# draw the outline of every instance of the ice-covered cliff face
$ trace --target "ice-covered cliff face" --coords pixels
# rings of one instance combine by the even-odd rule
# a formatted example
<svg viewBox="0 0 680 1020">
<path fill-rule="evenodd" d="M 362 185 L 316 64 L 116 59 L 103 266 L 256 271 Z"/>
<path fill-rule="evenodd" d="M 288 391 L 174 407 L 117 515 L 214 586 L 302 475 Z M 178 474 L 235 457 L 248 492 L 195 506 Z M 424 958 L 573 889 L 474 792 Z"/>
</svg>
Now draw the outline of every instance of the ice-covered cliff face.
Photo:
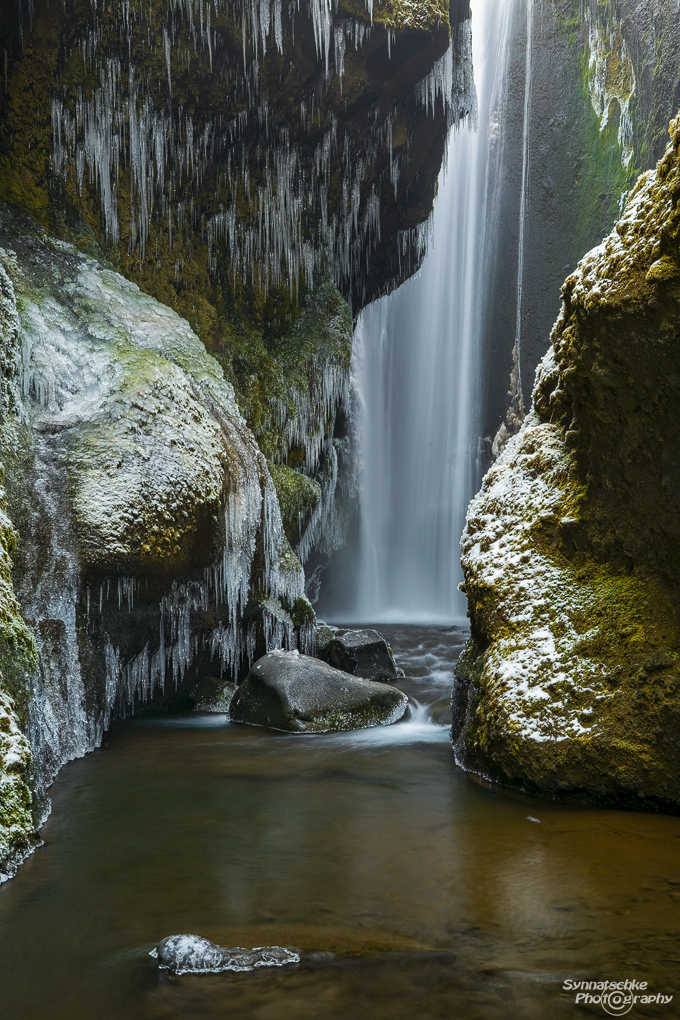
<svg viewBox="0 0 680 1020">
<path fill-rule="evenodd" d="M 680 360 L 680 120 L 671 124 L 672 143 L 656 169 L 641 176 L 613 233 L 585 257 L 564 285 L 562 311 L 552 333 L 552 346 L 537 372 L 533 410 L 488 475 L 469 509 L 462 557 L 473 639 L 462 660 L 455 695 L 455 747 L 460 763 L 508 782 L 543 791 L 581 795 L 631 805 L 677 809 L 680 802 L 680 619 L 677 608 L 680 577 L 680 488 L 678 407 Z"/>
<path fill-rule="evenodd" d="M 0 217 L 0 251 L 6 319 L 15 325 L 6 382 L 14 397 L 1 428 L 9 514 L 21 538 L 14 555 L 14 586 L 23 617 L 34 633 L 39 660 L 37 669 L 5 673 L 5 686 L 28 733 L 33 753 L 33 776 L 41 791 L 63 762 L 97 746 L 112 715 L 153 698 L 188 689 L 200 669 L 235 673 L 266 648 L 284 646 L 310 651 L 313 613 L 304 597 L 304 574 L 283 533 L 276 492 L 265 459 L 235 403 L 233 388 L 185 321 L 109 268 L 43 233 L 28 220 L 3 211 Z"/>
<path fill-rule="evenodd" d="M 76 209 L 115 253 L 123 272 L 189 317 L 193 302 L 185 290 L 199 287 L 210 308 L 193 307 L 202 331 L 219 330 L 223 304 L 252 306 L 250 287 L 261 297 L 311 287 L 328 268 L 344 296 L 357 306 L 412 272 L 423 252 L 417 228 L 430 214 L 448 123 L 467 108 L 451 58 L 442 60 L 450 41 L 450 4 L 441 0 L 355 2 L 256 0 L 191 0 L 95 6 L 84 0 L 58 8 L 41 1 L 2 0 L 9 26 L 24 11 L 22 38 L 8 41 L 9 68 L 0 102 L 8 129 L 2 140 L 3 197 L 42 217 L 48 208 L 64 227 Z M 453 3 L 455 21 L 467 16 L 467 3 Z"/>
<path fill-rule="evenodd" d="M 325 557 L 342 540 L 353 468 L 348 422 L 352 311 L 413 273 L 422 257 L 448 125 L 470 109 L 472 94 L 467 0 L 376 1 L 190 0 L 98 5 L 82 0 L 60 6 L 41 0 L 0 0 L 0 46 L 5 54 L 4 86 L 0 91 L 0 198 L 25 210 L 56 235 L 96 255 L 104 252 L 118 271 L 187 319 L 233 383 L 238 404 L 270 465 L 286 510 L 286 529 L 301 557 Z"/>
</svg>

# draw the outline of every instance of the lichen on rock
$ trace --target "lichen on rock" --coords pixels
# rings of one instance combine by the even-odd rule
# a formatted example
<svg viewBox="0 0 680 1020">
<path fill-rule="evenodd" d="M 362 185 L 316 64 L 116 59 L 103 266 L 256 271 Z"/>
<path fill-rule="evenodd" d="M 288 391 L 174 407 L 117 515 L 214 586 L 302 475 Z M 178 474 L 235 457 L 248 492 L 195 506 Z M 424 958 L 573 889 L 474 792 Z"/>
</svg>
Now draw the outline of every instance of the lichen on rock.
<svg viewBox="0 0 680 1020">
<path fill-rule="evenodd" d="M 30 740 L 40 796 L 62 763 L 97 746 L 112 717 L 159 697 L 186 696 L 202 671 L 233 678 L 258 654 L 283 643 L 308 650 L 313 639 L 313 612 L 304 595 L 304 573 L 284 534 L 276 491 L 263 454 L 240 412 L 231 384 L 185 320 L 102 263 L 49 236 L 26 217 L 0 208 L 0 258 L 10 285 L 18 338 L 19 403 L 2 424 L 9 511 L 20 538 L 13 567 L 16 601 L 34 631 L 38 653 L 22 675 L 3 666 L 6 682 Z"/>
<path fill-rule="evenodd" d="M 29 693 L 26 683 L 26 673 L 35 667 L 37 656 L 33 637 L 23 618 L 13 585 L 11 556 L 17 545 L 17 534 L 6 512 L 3 469 L 0 465 L 0 883 L 12 875 L 21 861 L 36 846 L 31 750 L 21 724 L 25 722 Z M 7 414 L 16 409 L 18 398 L 18 377 L 20 348 L 18 319 L 11 280 L 0 265 L 0 426 Z"/>
<path fill-rule="evenodd" d="M 552 334 L 552 346 L 537 371 L 533 410 L 488 474 L 470 507 L 461 546 L 473 639 L 460 663 L 454 701 L 454 739 L 459 762 L 496 778 L 539 791 L 673 810 L 680 804 L 680 632 L 677 591 L 680 580 L 680 471 L 677 466 L 680 291 L 678 240 L 680 235 L 680 121 L 671 123 L 672 142 L 656 170 L 642 175 L 631 195 L 622 218 L 606 241 L 587 255 L 564 285 L 562 310 Z"/>
</svg>

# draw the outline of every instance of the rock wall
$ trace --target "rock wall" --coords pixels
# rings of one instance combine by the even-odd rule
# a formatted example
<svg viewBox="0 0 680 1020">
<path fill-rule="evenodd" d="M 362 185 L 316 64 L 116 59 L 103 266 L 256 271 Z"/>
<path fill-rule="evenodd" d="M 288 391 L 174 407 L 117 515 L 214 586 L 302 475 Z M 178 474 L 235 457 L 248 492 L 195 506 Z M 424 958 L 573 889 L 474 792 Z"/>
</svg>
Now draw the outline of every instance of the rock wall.
<svg viewBox="0 0 680 1020">
<path fill-rule="evenodd" d="M 415 272 L 422 257 L 448 125 L 471 108 L 469 32 L 459 27 L 469 15 L 466 1 L 416 3 L 307 0 L 302 5 L 274 0 L 194 0 L 95 6 L 79 0 L 56 6 L 43 0 L 0 0 L 5 66 L 4 90 L 0 90 L 0 197 L 27 211 L 52 233 L 97 256 L 104 256 L 125 276 L 184 317 L 224 368 L 240 407 L 274 471 L 275 484 L 287 512 L 286 527 L 301 557 L 325 558 L 343 540 L 353 473 L 349 394 L 352 312 Z"/>
<path fill-rule="evenodd" d="M 532 409 L 520 431 L 487 474 L 481 490 L 470 506 L 461 548 L 473 638 L 461 662 L 454 700 L 454 733 L 457 758 L 466 767 L 524 788 L 633 806 L 677 811 L 680 800 L 680 620 L 677 609 L 680 572 L 678 387 L 680 375 L 680 121 L 671 122 L 672 142 L 656 169 L 641 175 L 612 234 L 582 260 L 563 286 L 562 311 L 552 333 L 552 346 L 538 369 Z"/>
<path fill-rule="evenodd" d="M 4 383 L 8 396 L 0 435 L 10 519 L 2 513 L 2 686 L 0 690 L 0 738 L 2 798 L 0 858 L 7 873 L 16 862 L 14 829 L 27 823 L 19 811 L 33 809 L 31 833 L 46 811 L 45 791 L 61 764 L 98 746 L 111 719 L 142 704 L 181 704 L 202 672 L 235 676 L 271 646 L 312 650 L 314 614 L 304 595 L 304 574 L 283 532 L 276 491 L 264 457 L 237 406 L 232 386 L 184 319 L 105 265 L 45 233 L 26 217 L 0 210 L 0 261 L 3 289 L 3 338 L 8 338 Z"/>
<path fill-rule="evenodd" d="M 651 0 L 643 4 L 625 0 L 556 0 L 531 6 L 531 71 L 528 94 L 526 88 L 527 0 L 518 0 L 507 90 L 499 117 L 503 174 L 497 206 L 500 210 L 492 271 L 488 274 L 483 349 L 483 427 L 489 454 L 502 422 L 511 434 L 521 422 L 520 403 L 528 411 L 535 372 L 559 308 L 561 283 L 585 253 L 613 228 L 628 193 L 640 173 L 654 166 L 666 147 L 668 122 L 680 105 L 680 7 L 677 0 Z M 526 137 L 527 167 L 524 201 L 524 246 L 520 257 L 519 235 L 522 187 L 525 100 L 529 116 Z M 518 319 L 517 275 L 521 257 L 524 270 Z"/>
<path fill-rule="evenodd" d="M 45 790 L 61 763 L 98 745 L 111 717 L 141 704 L 180 703 L 202 672 L 236 675 L 259 653 L 281 645 L 311 651 L 313 612 L 305 596 L 301 560 L 316 566 L 344 540 L 354 467 L 349 386 L 353 311 L 415 272 L 422 257 L 448 126 L 472 105 L 466 3 L 248 0 L 158 0 L 93 6 L 88 0 L 0 0 L 3 77 L 0 99 L 0 281 L 2 285 L 2 461 L 6 467 L 7 517 L 2 516 L 2 616 L 13 623 L 2 632 L 0 869 L 8 874 L 31 845 L 46 808 Z"/>
</svg>

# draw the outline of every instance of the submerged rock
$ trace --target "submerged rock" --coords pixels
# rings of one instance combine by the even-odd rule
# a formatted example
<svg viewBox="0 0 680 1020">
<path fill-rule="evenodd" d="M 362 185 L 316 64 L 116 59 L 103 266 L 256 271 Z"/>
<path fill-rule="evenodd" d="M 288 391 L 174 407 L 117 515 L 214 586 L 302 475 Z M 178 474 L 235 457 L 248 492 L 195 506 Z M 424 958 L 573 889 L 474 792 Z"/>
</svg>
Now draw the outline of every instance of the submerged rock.
<svg viewBox="0 0 680 1020">
<path fill-rule="evenodd" d="M 606 241 L 587 255 L 563 287 L 563 309 L 552 334 L 552 346 L 538 370 L 532 412 L 489 473 L 470 507 L 461 545 L 473 639 L 460 660 L 453 707 L 455 752 L 463 766 L 525 788 L 635 806 L 677 811 L 680 800 L 680 624 L 677 607 L 680 582 L 680 486 L 678 391 L 680 372 L 680 120 L 672 123 L 672 143 L 656 170 L 642 175 L 630 197 L 623 217 Z"/>
<path fill-rule="evenodd" d="M 234 948 L 221 947 L 203 938 L 193 935 L 176 935 L 165 938 L 149 955 L 158 959 L 160 968 L 179 975 L 189 973 L 218 973 L 227 971 L 246 972 L 262 967 L 277 967 L 300 962 L 300 957 L 296 952 L 280 947 L 260 947 L 249 950 L 238 947 Z"/>
<path fill-rule="evenodd" d="M 409 702 L 406 695 L 392 686 L 356 678 L 317 659 L 296 652 L 274 651 L 258 660 L 237 690 L 232 702 L 230 713 L 232 720 L 297 733 L 315 733 L 357 729 L 395 723 L 404 716 Z"/>
<path fill-rule="evenodd" d="M 375 629 L 336 631 L 331 639 L 319 653 L 319 657 L 337 669 L 361 678 L 377 681 L 390 681 L 396 679 L 398 674 L 389 645 L 383 636 Z"/>
<path fill-rule="evenodd" d="M 452 710 L 451 697 L 440 699 L 428 706 L 428 715 L 432 722 L 438 725 L 450 725 L 452 721 Z"/>
</svg>

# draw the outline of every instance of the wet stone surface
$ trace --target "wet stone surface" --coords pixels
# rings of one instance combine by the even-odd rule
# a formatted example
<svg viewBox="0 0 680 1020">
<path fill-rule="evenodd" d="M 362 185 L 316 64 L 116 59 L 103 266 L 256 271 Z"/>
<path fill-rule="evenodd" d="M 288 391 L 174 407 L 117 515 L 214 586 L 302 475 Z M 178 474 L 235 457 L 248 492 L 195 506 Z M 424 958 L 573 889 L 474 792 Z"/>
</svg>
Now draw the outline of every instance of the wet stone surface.
<svg viewBox="0 0 680 1020">
<path fill-rule="evenodd" d="M 375 681 L 393 682 L 398 676 L 397 671 L 389 645 L 382 634 L 372 628 L 361 630 L 336 630 L 332 638 L 319 657 L 326 661 L 335 668 L 359 677 Z"/>
<path fill-rule="evenodd" d="M 195 974 L 218 973 L 229 971 L 236 972 L 248 972 L 260 967 L 277 967 L 300 962 L 300 956 L 295 952 L 278 946 L 259 947 L 249 950 L 240 947 L 230 948 L 222 947 L 196 935 L 175 935 L 163 939 L 156 949 L 151 951 L 149 955 L 157 959 L 159 968 L 181 975 L 190 973 Z"/>
<path fill-rule="evenodd" d="M 257 660 L 235 693 L 230 708 L 230 717 L 234 721 L 297 733 L 320 733 L 394 724 L 405 715 L 408 703 L 407 696 L 395 687 L 358 678 L 341 671 L 314 657 L 301 655 L 296 651 L 274 651 Z"/>
</svg>

